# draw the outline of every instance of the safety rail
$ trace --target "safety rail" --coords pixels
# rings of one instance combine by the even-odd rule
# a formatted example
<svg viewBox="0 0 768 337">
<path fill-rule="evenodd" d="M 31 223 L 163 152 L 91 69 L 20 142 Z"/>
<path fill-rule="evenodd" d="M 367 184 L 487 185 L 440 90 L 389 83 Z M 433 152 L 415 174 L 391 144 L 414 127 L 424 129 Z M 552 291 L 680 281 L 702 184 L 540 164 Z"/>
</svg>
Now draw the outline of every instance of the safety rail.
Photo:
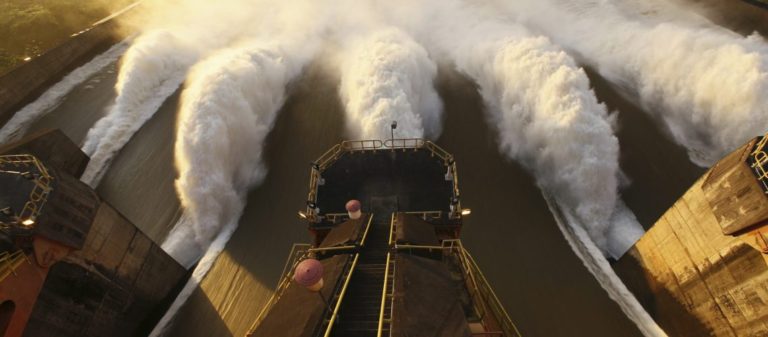
<svg viewBox="0 0 768 337">
<path fill-rule="evenodd" d="M 368 221 L 360 243 L 360 246 L 365 246 L 366 241 L 368 236 L 369 231 L 371 227 L 373 218 L 374 218 L 374 214 L 370 214 L 368 217 Z"/>
<path fill-rule="evenodd" d="M 469 253 L 463 246 L 460 240 L 456 239 L 442 241 L 441 245 L 437 246 L 415 245 L 402 245 L 396 244 L 394 247 L 396 252 L 402 249 L 439 250 L 453 254 L 457 257 L 471 292 L 470 295 L 474 300 L 473 305 L 478 317 L 485 318 L 490 311 L 502 331 L 491 331 L 479 333 L 474 333 L 471 335 L 484 336 L 495 335 L 509 337 L 518 337 L 522 336 L 517 328 L 502 305 L 500 301 L 475 261 Z"/>
<path fill-rule="evenodd" d="M 391 253 L 387 253 L 386 260 L 385 268 L 384 281 L 382 289 L 382 295 L 380 307 L 379 322 L 378 321 L 377 337 L 382 337 L 384 322 L 384 314 L 386 305 L 388 285 L 389 272 L 391 260 Z"/>
<path fill-rule="evenodd" d="M 750 153 L 750 166 L 756 173 L 758 181 L 760 182 L 765 193 L 768 194 L 768 134 L 765 134 L 755 146 L 754 150 Z"/>
<path fill-rule="evenodd" d="M 411 212 L 403 212 L 406 214 L 413 215 L 417 216 L 421 218 L 425 221 L 434 220 L 438 220 L 442 218 L 442 211 L 413 211 Z"/>
<path fill-rule="evenodd" d="M 21 249 L 17 251 L 12 253 L 6 251 L 0 253 L 0 282 L 1 282 L 11 275 L 16 275 L 16 270 L 19 266 L 25 262 L 28 262 L 26 255 Z"/>
<path fill-rule="evenodd" d="M 346 278 L 342 287 L 339 293 L 339 297 L 334 307 L 332 314 L 325 332 L 324 337 L 329 337 L 336 319 L 345 295 L 348 288 L 349 283 L 358 261 L 359 257 L 359 253 L 355 255 L 352 265 L 347 274 Z"/>
<path fill-rule="evenodd" d="M 436 156 L 441 159 L 446 167 L 448 167 L 448 174 L 453 183 L 452 188 L 454 200 L 452 203 L 453 207 L 450 218 L 461 218 L 460 194 L 458 187 L 458 174 L 456 164 L 452 155 L 439 146 L 428 140 L 413 138 L 406 139 L 389 139 L 382 142 L 381 140 L 348 140 L 333 146 L 318 158 L 312 165 L 310 176 L 309 191 L 307 200 L 306 217 L 309 221 L 318 222 L 319 218 L 317 212 L 317 199 L 318 187 L 321 183 L 322 179 L 322 172 L 344 155 L 347 153 L 370 151 L 374 152 L 380 150 L 395 150 L 399 149 L 406 150 L 411 149 L 415 150 L 424 149 L 428 150 L 432 156 Z M 330 214 L 324 216 L 328 219 Z"/>
<path fill-rule="evenodd" d="M 25 176 L 31 175 L 34 186 L 27 201 L 20 212 L 17 216 L 22 223 L 27 226 L 34 224 L 34 220 L 37 218 L 43 207 L 51 190 L 51 183 L 53 179 L 44 165 L 35 156 L 22 154 L 23 155 L 6 155 L 0 156 L 0 173 L 16 174 Z M 36 176 L 29 171 L 19 171 L 18 169 L 25 166 L 28 168 L 34 168 L 38 173 Z M 6 166 L 11 166 L 17 170 L 9 170 Z M 32 221 L 27 224 L 26 221 Z"/>
<path fill-rule="evenodd" d="M 345 221 L 349 219 L 349 217 L 348 213 L 328 213 L 324 215 L 324 217 L 327 221 L 335 224 L 338 223 Z"/>
<path fill-rule="evenodd" d="M 302 257 L 306 256 L 312 246 L 309 244 L 293 244 L 291 251 L 287 259 L 275 290 L 270 298 L 260 312 L 249 330 L 248 336 L 252 335 L 256 328 L 262 321 L 265 315 L 279 299 L 282 294 L 291 282 L 291 277 L 296 265 L 300 262 Z"/>
<path fill-rule="evenodd" d="M 476 307 L 481 314 L 480 318 L 486 315 L 486 309 L 490 311 L 496 319 L 500 327 L 503 336 L 509 337 L 512 336 L 518 337 L 522 336 L 516 326 L 512 321 L 508 314 L 472 256 L 463 246 L 460 240 L 456 239 L 454 240 L 444 240 L 441 245 L 452 251 L 456 252 L 463 270 L 467 274 L 475 292 L 476 297 L 481 301 L 480 305 Z"/>
</svg>

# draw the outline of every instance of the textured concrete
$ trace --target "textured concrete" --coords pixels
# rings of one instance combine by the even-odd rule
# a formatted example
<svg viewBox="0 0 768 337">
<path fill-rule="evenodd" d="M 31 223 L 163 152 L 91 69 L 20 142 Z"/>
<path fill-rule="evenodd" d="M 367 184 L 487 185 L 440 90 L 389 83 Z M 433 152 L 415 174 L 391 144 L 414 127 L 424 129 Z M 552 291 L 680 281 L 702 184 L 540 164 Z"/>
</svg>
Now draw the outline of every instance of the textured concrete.
<svg viewBox="0 0 768 337">
<path fill-rule="evenodd" d="M 143 334 L 156 317 L 151 317 L 157 306 L 167 301 L 168 297 L 185 277 L 186 271 L 124 217 L 108 204 L 101 203 L 83 249 L 72 253 L 62 261 L 52 267 L 36 305 L 24 336 L 131 336 Z"/>
<path fill-rule="evenodd" d="M 119 40 L 118 25 L 114 19 L 93 26 L 89 29 L 71 38 L 60 45 L 0 76 L 0 125 L 5 124 L 16 111 L 32 101 L 45 91 L 48 87 L 59 81 L 68 73 L 89 60 L 95 55 L 107 49 Z"/>
<path fill-rule="evenodd" d="M 754 235 L 763 235 L 754 228 L 729 235 L 725 234 L 701 185 L 711 176 L 707 174 L 694 184 L 655 224 L 615 267 L 628 286 L 662 327 L 672 336 L 768 336 L 768 258 L 758 250 Z M 757 184 L 754 176 L 748 177 L 753 184 Z M 728 163 L 729 157 L 719 163 Z M 739 155 L 744 149 L 737 149 Z"/>
</svg>

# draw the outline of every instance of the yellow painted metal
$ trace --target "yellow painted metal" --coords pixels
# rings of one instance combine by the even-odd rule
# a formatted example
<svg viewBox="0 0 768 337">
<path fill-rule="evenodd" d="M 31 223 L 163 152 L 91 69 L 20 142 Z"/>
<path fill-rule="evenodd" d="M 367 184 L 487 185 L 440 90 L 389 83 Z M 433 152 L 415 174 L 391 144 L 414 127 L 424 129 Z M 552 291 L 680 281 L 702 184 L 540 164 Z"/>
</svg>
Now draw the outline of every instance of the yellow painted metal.
<svg viewBox="0 0 768 337">
<path fill-rule="evenodd" d="M 290 283 L 293 270 L 299 259 L 307 253 L 311 245 L 307 244 L 294 244 L 284 266 L 280 279 L 274 293 L 272 295 L 268 301 L 264 306 L 251 326 L 247 335 L 248 336 L 252 335 L 256 328 L 261 322 L 263 320 L 264 316 L 279 298 Z"/>
<path fill-rule="evenodd" d="M 395 250 L 405 249 L 443 250 L 457 255 L 461 268 L 466 275 L 474 301 L 474 305 L 478 317 L 485 317 L 488 311 L 496 318 L 502 329 L 503 336 L 522 336 L 508 314 L 477 264 L 470 254 L 463 246 L 460 240 L 456 239 L 452 240 L 444 240 L 440 246 L 412 245 L 395 245 Z"/>
<path fill-rule="evenodd" d="M 18 267 L 26 261 L 27 261 L 26 256 L 23 251 L 20 250 L 12 253 L 6 252 L 0 253 L 0 282 L 1 282 L 11 275 L 15 275 L 15 272 Z"/>
<path fill-rule="evenodd" d="M 405 212 L 405 214 L 408 214 L 417 216 L 421 218 L 426 221 L 430 220 L 431 219 L 440 219 L 442 216 L 442 211 L 414 211 L 410 212 Z"/>
<path fill-rule="evenodd" d="M 388 245 L 390 245 L 391 246 L 393 242 L 394 229 L 395 219 L 395 213 L 392 213 L 391 216 L 390 232 L 389 234 Z"/>
<path fill-rule="evenodd" d="M 310 253 L 314 253 L 330 251 L 349 250 L 353 250 L 358 247 L 354 246 L 336 246 L 336 247 L 316 248 L 312 248 L 308 249 L 309 254 Z"/>
<path fill-rule="evenodd" d="M 51 183 L 53 178 L 43 164 L 35 156 L 23 154 L 21 155 L 6 155 L 0 156 L 0 172 L 15 174 L 24 174 L 27 172 L 18 171 L 19 168 L 26 167 L 33 167 L 40 173 L 33 181 L 35 185 L 32 190 L 28 199 L 18 216 L 21 221 L 29 219 L 33 220 L 37 218 L 51 190 Z M 8 166 L 15 169 L 9 171 Z"/>
<path fill-rule="evenodd" d="M 358 261 L 359 254 L 355 254 L 355 257 L 352 263 L 352 265 L 340 292 L 338 300 L 337 300 L 330 320 L 327 328 L 325 332 L 324 337 L 329 337 L 330 335 L 339 310 L 342 303 L 348 287 L 351 278 Z"/>
<path fill-rule="evenodd" d="M 752 151 L 751 155 L 754 162 L 751 166 L 756 172 L 758 176 L 759 181 L 765 184 L 768 179 L 768 151 L 768 134 L 765 134 L 762 138 L 756 145 L 754 150 Z"/>
<path fill-rule="evenodd" d="M 457 253 L 463 269 L 467 274 L 478 297 L 474 297 L 481 302 L 475 305 L 480 313 L 480 317 L 484 317 L 487 309 L 495 316 L 502 329 L 504 336 L 522 336 L 508 314 L 477 264 L 468 251 L 463 246 L 460 240 L 447 240 L 443 241 L 444 248 L 450 249 Z"/>
<path fill-rule="evenodd" d="M 452 155 L 437 145 L 429 141 L 422 139 L 390 139 L 383 142 L 379 140 L 353 140 L 345 141 L 332 147 L 316 160 L 310 174 L 309 192 L 306 200 L 310 203 L 317 203 L 317 198 L 318 188 L 322 172 L 345 154 L 366 151 L 376 151 L 384 149 L 401 149 L 406 150 L 410 149 L 414 150 L 425 149 L 431 152 L 431 155 L 439 157 L 449 169 L 453 178 L 453 196 L 459 196 L 458 181 L 458 174 L 455 162 Z M 309 221 L 316 222 L 318 219 L 314 208 L 308 206 L 306 212 Z M 450 215 L 451 218 L 460 218 L 461 214 L 460 199 L 454 210 Z"/>
<path fill-rule="evenodd" d="M 446 248 L 442 246 L 417 245 L 401 244 L 395 244 L 394 247 L 396 249 L 415 249 L 436 250 L 442 250 Z"/>
<path fill-rule="evenodd" d="M 387 296 L 387 289 L 389 273 L 390 261 L 391 253 L 387 253 L 385 268 L 384 281 L 382 292 L 382 296 L 380 308 L 379 322 L 378 325 L 377 337 L 382 337 L 382 333 L 384 320 L 384 313 Z"/>
<path fill-rule="evenodd" d="M 365 231 L 361 240 L 361 246 L 364 246 L 369 232 L 370 226 L 371 228 L 372 220 L 374 215 L 370 213 L 367 225 Z"/>
</svg>

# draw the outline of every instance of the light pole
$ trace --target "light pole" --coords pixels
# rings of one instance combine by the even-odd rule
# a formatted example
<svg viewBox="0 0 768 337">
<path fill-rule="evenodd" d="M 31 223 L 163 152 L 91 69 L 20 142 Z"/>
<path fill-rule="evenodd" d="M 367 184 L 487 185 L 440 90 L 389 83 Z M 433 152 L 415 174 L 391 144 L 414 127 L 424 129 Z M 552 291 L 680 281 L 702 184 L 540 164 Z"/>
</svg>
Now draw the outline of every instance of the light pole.
<svg viewBox="0 0 768 337">
<path fill-rule="evenodd" d="M 397 127 L 397 121 L 393 121 L 391 125 L 391 133 L 392 145 L 394 148 L 394 131 Z"/>
</svg>

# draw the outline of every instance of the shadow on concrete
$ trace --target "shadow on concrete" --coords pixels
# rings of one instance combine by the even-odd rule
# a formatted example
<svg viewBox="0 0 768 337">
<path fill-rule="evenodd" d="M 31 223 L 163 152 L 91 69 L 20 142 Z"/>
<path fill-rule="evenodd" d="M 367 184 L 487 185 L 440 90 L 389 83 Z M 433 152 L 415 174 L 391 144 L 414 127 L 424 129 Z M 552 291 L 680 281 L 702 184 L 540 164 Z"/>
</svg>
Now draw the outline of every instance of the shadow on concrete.
<svg viewBox="0 0 768 337">
<path fill-rule="evenodd" d="M 270 169 L 263 183 L 248 194 L 246 206 L 238 227 L 222 255 L 227 254 L 239 265 L 214 267 L 206 278 L 225 285 L 234 273 L 239 273 L 232 268 L 241 268 L 250 274 L 251 282 L 268 286 L 261 293 L 242 296 L 228 300 L 226 314 L 206 308 L 207 297 L 199 287 L 178 315 L 170 336 L 218 336 L 217 331 L 207 328 L 207 320 L 225 315 L 224 319 L 232 328 L 234 334 L 240 336 L 247 332 L 277 283 L 293 243 L 310 242 L 310 236 L 305 223 L 297 217 L 297 211 L 305 207 L 309 183 L 310 163 L 332 146 L 342 141 L 344 132 L 343 110 L 337 94 L 338 79 L 327 74 L 318 63 L 307 68 L 304 75 L 289 88 L 290 96 L 279 113 L 273 129 L 267 137 L 263 155 L 265 166 Z M 247 317 L 242 319 L 230 316 Z"/>
<path fill-rule="evenodd" d="M 647 275 L 635 257 L 627 254 L 612 266 L 619 276 L 645 309 L 669 336 L 682 337 L 712 336 L 712 331 L 690 313 L 689 309 L 675 299 L 670 292 Z"/>
</svg>

